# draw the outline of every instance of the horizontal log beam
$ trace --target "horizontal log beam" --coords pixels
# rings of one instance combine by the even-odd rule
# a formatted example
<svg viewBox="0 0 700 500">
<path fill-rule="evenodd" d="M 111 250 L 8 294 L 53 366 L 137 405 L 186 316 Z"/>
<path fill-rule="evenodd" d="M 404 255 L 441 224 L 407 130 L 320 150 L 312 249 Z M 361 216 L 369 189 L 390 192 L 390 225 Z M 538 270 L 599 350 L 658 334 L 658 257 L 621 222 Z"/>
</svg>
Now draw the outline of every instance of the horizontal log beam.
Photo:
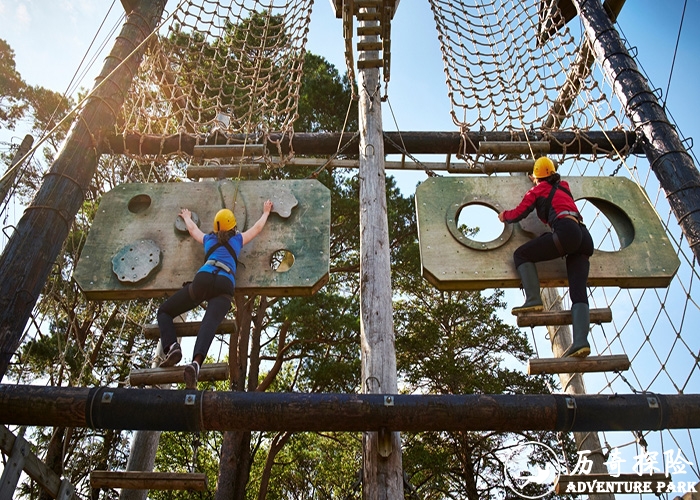
<svg viewBox="0 0 700 500">
<path fill-rule="evenodd" d="M 95 489 L 106 488 L 113 488 L 143 490 L 174 490 L 207 491 L 206 473 L 175 473 L 128 471 L 101 471 L 97 470 L 90 473 L 90 486 Z"/>
<path fill-rule="evenodd" d="M 589 356 L 585 358 L 577 358 L 573 357 L 561 358 L 546 358 L 530 359 L 528 362 L 528 375 L 543 374 L 578 373 L 606 372 L 621 371 L 628 370 L 631 365 L 627 355 L 609 355 L 607 356 Z"/>
<path fill-rule="evenodd" d="M 377 431 L 382 428 L 407 432 L 465 430 L 517 431 L 530 430 L 579 431 L 685 429 L 700 428 L 700 394 L 661 395 L 639 394 L 615 395 L 441 395 L 313 394 L 141 389 L 103 387 L 95 388 L 46 387 L 23 385 L 0 385 L 0 423 L 24 425 L 82 427 L 131 430 L 164 430 L 196 432 L 201 430 L 302 431 L 333 431 L 346 432 Z"/>
<path fill-rule="evenodd" d="M 536 326 L 549 326 L 572 325 L 572 316 L 570 310 L 562 310 L 560 311 L 554 311 L 536 312 L 522 313 L 517 316 L 517 324 L 519 327 Z M 595 324 L 608 323 L 612 321 L 612 312 L 610 308 L 598 308 L 590 310 L 590 323 Z"/>
<path fill-rule="evenodd" d="M 184 383 L 184 365 L 164 368 L 152 368 L 140 370 L 133 370 L 129 376 L 129 383 L 132 387 L 145 386 L 153 386 L 162 384 L 177 383 Z M 197 381 L 221 381 L 229 379 L 229 367 L 228 363 L 206 363 L 201 366 Z"/>
<path fill-rule="evenodd" d="M 201 326 L 201 322 L 174 322 L 176 337 L 184 337 L 197 336 L 198 333 Z M 235 320 L 231 319 L 227 319 L 222 321 L 216 330 L 216 334 L 226 334 L 235 333 L 237 330 L 237 325 Z M 160 331 L 157 324 L 148 324 L 143 327 L 144 336 L 148 339 L 156 339 L 160 338 Z"/>
<path fill-rule="evenodd" d="M 641 147 L 633 147 L 636 143 L 636 132 L 612 131 L 575 132 L 556 131 L 552 132 L 513 133 L 509 132 L 467 132 L 467 140 L 463 141 L 460 132 L 384 132 L 384 154 L 400 154 L 405 152 L 395 146 L 402 143 L 408 153 L 415 154 L 477 154 L 478 145 L 481 141 L 498 142 L 547 141 L 550 145 L 550 154 L 588 155 L 625 150 L 629 146 L 631 153 L 641 153 Z M 181 153 L 192 155 L 196 145 L 208 145 L 247 142 L 251 144 L 258 139 L 254 136 L 213 134 L 205 139 L 188 133 L 166 136 L 130 133 L 108 136 L 99 150 L 104 154 L 121 154 L 128 152 L 145 156 Z M 340 149 L 346 155 L 358 155 L 359 137 L 351 132 L 341 133 L 295 133 L 293 137 L 293 150 L 296 155 L 333 155 Z M 278 151 L 277 142 L 283 154 L 290 154 L 289 137 L 281 134 L 269 134 L 268 151 Z"/>
</svg>

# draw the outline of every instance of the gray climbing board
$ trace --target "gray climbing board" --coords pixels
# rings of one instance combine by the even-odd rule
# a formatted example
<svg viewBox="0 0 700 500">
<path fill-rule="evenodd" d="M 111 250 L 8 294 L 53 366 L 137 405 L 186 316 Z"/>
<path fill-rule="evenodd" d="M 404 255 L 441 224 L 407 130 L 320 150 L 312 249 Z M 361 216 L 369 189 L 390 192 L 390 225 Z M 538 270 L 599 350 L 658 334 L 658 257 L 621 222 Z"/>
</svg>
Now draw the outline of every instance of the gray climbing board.
<svg viewBox="0 0 700 500">
<path fill-rule="evenodd" d="M 178 215 L 181 208 L 189 208 L 198 218 L 203 232 L 210 233 L 216 212 L 222 208 L 233 208 L 239 230 L 245 231 L 256 222 L 262 213 L 264 201 L 269 198 L 274 202 L 273 211 L 260 235 L 244 247 L 239 258 L 239 267 L 236 274 L 236 289 L 242 293 L 276 296 L 292 296 L 311 295 L 327 282 L 329 273 L 330 215 L 330 190 L 315 180 L 259 181 L 213 181 L 143 184 L 133 183 L 120 185 L 103 196 L 73 277 L 90 300 L 148 298 L 169 295 L 180 288 L 184 282 L 192 280 L 204 259 L 203 246 L 190 237 Z M 281 263 L 275 271 L 272 266 L 273 261 Z"/>
<path fill-rule="evenodd" d="M 548 230 L 533 213 L 519 223 L 505 225 L 501 234 L 492 241 L 482 242 L 471 239 L 460 232 L 457 221 L 460 211 L 468 205 L 477 204 L 492 208 L 496 212 L 516 207 L 532 184 L 525 175 L 509 177 L 437 177 L 428 179 L 417 188 L 415 199 L 418 222 L 422 275 L 440 290 L 477 290 L 496 287 L 511 288 L 520 286 L 520 280 L 514 267 L 512 255 L 518 246 Z M 646 287 L 667 287 L 680 264 L 657 215 L 639 186 L 628 179 L 613 177 L 573 177 L 566 179 L 576 200 L 586 199 L 599 208 L 613 225 L 620 240 L 620 251 L 596 251 L 590 261 L 591 265 L 588 283 L 592 286 L 616 286 L 625 288 Z M 567 286 L 565 260 L 557 259 L 537 264 L 542 286 Z M 473 226 L 483 222 L 476 221 Z"/>
</svg>

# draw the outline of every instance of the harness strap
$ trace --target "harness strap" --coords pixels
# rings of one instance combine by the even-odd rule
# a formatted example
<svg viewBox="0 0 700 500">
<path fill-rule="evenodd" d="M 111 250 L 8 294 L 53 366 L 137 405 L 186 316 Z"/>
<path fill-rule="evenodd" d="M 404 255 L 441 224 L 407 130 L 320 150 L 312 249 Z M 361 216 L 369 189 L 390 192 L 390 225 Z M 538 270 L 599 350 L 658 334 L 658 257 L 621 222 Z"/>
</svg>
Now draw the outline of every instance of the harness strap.
<svg viewBox="0 0 700 500">
<path fill-rule="evenodd" d="M 566 188 L 560 185 L 558 180 L 552 187 L 546 200 L 546 213 L 548 218 L 549 213 L 552 208 L 552 201 L 557 189 L 561 190 L 569 196 L 573 200 L 573 196 L 570 191 Z M 556 214 L 557 218 L 568 215 L 572 216 L 581 221 L 581 217 L 579 212 L 569 211 L 564 211 Z"/>
<path fill-rule="evenodd" d="M 205 265 L 211 265 L 219 268 L 223 270 L 228 273 L 233 274 L 233 273 L 230 267 L 223 263 L 219 261 L 212 259 L 205 261 Z"/>
<path fill-rule="evenodd" d="M 225 247 L 232 257 L 236 265 L 236 269 L 239 266 L 236 254 L 234 250 L 228 242 L 228 241 L 222 243 L 218 242 L 210 248 L 205 257 L 206 264 L 215 265 L 210 263 L 210 259 L 209 258 L 215 250 L 221 247 Z M 221 265 L 217 266 L 223 269 L 232 274 L 232 272 L 229 267 L 222 264 L 225 267 L 221 267 Z M 212 260 L 211 262 L 217 262 L 219 261 Z"/>
</svg>

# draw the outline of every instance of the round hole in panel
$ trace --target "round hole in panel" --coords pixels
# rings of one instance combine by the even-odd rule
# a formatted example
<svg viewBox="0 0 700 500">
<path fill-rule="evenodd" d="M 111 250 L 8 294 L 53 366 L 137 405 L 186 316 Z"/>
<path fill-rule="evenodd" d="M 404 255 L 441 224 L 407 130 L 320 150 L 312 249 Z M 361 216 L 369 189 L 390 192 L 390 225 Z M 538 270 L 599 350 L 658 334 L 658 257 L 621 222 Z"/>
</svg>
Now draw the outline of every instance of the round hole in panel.
<svg viewBox="0 0 700 500">
<path fill-rule="evenodd" d="M 128 206 L 129 211 L 135 214 L 141 213 L 150 207 L 151 203 L 151 197 L 145 194 L 140 194 L 135 196 L 129 201 Z"/>
<path fill-rule="evenodd" d="M 271 269 L 277 272 L 281 273 L 289 271 L 294 264 L 295 260 L 294 254 L 290 251 L 286 249 L 281 249 L 274 252 L 271 258 L 270 263 Z"/>
<path fill-rule="evenodd" d="M 505 244 L 511 236 L 513 231 L 512 225 L 503 223 L 498 220 L 499 206 L 490 200 L 478 198 L 465 203 L 455 205 L 448 210 L 446 222 L 451 233 L 461 244 L 476 250 L 493 250 Z"/>
</svg>

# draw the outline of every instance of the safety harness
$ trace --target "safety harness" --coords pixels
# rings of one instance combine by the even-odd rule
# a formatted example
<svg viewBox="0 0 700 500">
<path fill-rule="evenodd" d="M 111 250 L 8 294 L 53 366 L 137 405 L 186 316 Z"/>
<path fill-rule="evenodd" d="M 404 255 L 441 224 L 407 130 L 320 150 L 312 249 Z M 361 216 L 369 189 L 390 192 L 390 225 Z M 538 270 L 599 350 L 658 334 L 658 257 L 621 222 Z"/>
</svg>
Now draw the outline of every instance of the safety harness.
<svg viewBox="0 0 700 500">
<path fill-rule="evenodd" d="M 219 268 L 230 274 L 233 274 L 233 271 L 230 267 L 223 263 L 214 259 L 209 259 L 209 258 L 217 248 L 224 247 L 229 252 L 233 259 L 236 265 L 236 268 L 238 268 L 238 262 L 235 251 L 227 241 L 224 242 L 218 242 L 211 247 L 208 251 L 205 256 L 205 265 L 211 265 Z"/>
<path fill-rule="evenodd" d="M 552 211 L 552 201 L 557 189 L 559 189 L 569 196 L 573 200 L 575 200 L 569 189 L 561 186 L 559 181 L 553 184 L 545 203 L 547 218 L 551 209 Z M 566 252 L 563 247 L 556 232 L 553 235 L 553 241 L 561 257 L 566 256 Z M 564 216 L 568 216 L 576 219 L 581 224 L 581 217 L 579 212 L 576 212 L 567 210 L 562 212 L 556 213 L 557 217 Z"/>
</svg>

